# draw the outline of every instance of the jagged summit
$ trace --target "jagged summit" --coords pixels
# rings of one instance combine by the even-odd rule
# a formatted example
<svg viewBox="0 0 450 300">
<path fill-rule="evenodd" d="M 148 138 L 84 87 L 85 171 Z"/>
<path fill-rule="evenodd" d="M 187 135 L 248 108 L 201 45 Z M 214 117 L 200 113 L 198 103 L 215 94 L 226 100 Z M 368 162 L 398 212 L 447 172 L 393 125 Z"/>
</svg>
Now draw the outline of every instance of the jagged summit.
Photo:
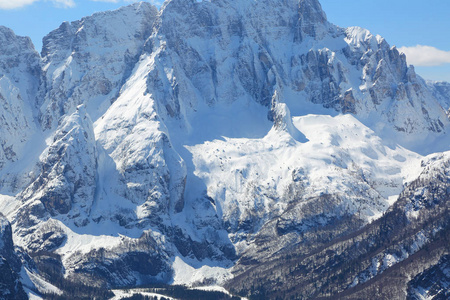
<svg viewBox="0 0 450 300">
<path fill-rule="evenodd" d="M 53 31 L 43 39 L 43 45 L 42 58 L 44 66 L 45 90 L 44 103 L 41 107 L 40 121 L 43 127 L 47 129 L 57 125 L 57 120 L 66 113 L 72 113 L 77 106 L 84 103 L 88 106 L 89 113 L 95 118 L 102 114 L 118 95 L 120 87 L 125 81 L 139 57 L 145 40 L 151 33 L 158 10 L 147 2 L 133 4 L 114 11 L 94 14 L 79 21 L 63 23 L 57 30 Z"/>
<path fill-rule="evenodd" d="M 446 130 L 449 121 L 439 103 L 422 100 L 433 98 L 422 79 L 418 78 L 412 68 L 408 68 L 405 57 L 395 47 L 391 48 L 384 39 L 360 28 L 340 29 L 328 23 L 318 1 L 284 1 L 276 4 L 270 1 L 216 1 L 208 2 L 186 1 L 169 1 L 163 6 L 157 31 L 147 42 L 150 51 L 158 54 L 158 48 L 167 45 L 163 51 L 164 59 L 157 59 L 158 64 L 176 65 L 183 64 L 182 70 L 174 68 L 174 72 L 185 72 L 174 78 L 188 77 L 195 90 L 201 91 L 199 96 L 193 91 L 188 92 L 194 96 L 186 97 L 187 106 L 180 103 L 177 96 L 170 101 L 164 96 L 162 100 L 163 107 L 170 108 L 169 114 L 184 115 L 188 112 L 178 112 L 178 107 L 188 107 L 200 102 L 215 103 L 219 99 L 229 101 L 247 96 L 267 107 L 271 107 L 272 96 L 276 90 L 281 100 L 288 103 L 289 109 L 303 113 L 298 98 L 344 113 L 352 113 L 379 134 L 396 135 L 395 141 L 419 151 L 423 151 L 413 145 L 412 141 Z M 233 94 L 225 95 L 220 93 L 231 89 L 220 87 L 233 81 Z M 247 77 L 256 79 L 248 82 Z M 165 115 L 164 108 L 159 112 Z"/>
<path fill-rule="evenodd" d="M 0 25 L 0 135 L 0 172 L 12 162 L 20 161 L 25 154 L 24 148 L 35 132 L 35 119 L 38 102 L 39 87 L 41 83 L 41 60 L 39 55 L 35 50 L 31 40 L 27 37 L 22 37 L 16 36 L 12 30 Z M 9 181 L 11 178 L 2 174 L 0 181 Z"/>
<path fill-rule="evenodd" d="M 327 23 L 327 19 L 326 15 L 321 6 L 318 0 L 298 0 L 298 11 L 301 27 L 304 32 L 310 35 L 315 35 L 319 27 L 324 25 Z"/>
<path fill-rule="evenodd" d="M 0 26 L 0 36 L 2 55 L 8 55 L 17 54 L 17 49 L 22 51 L 27 50 L 33 51 L 34 47 L 30 38 L 28 37 L 22 37 L 16 36 L 14 32 L 11 29 L 4 26 Z"/>
<path fill-rule="evenodd" d="M 0 57 L 0 208 L 12 222 L 15 243 L 33 258 L 25 259 L 27 289 L 40 293 L 52 291 L 60 294 L 70 280 L 78 283 L 94 281 L 103 286 L 134 286 L 154 282 L 221 285 L 235 276 L 244 276 L 253 267 L 293 248 L 309 251 L 364 228 L 384 217 L 405 189 L 420 176 L 431 161 L 436 161 L 429 177 L 410 185 L 411 191 L 432 186 L 432 175 L 437 171 L 445 186 L 447 155 L 427 157 L 423 155 L 449 149 L 448 93 L 446 84 L 428 84 L 406 65 L 405 56 L 379 36 L 359 27 L 340 28 L 328 22 L 317 0 L 266 0 L 214 1 L 170 0 L 159 9 L 145 2 L 65 23 L 45 37 L 42 58 L 36 53 L 28 39 L 17 37 L 8 29 L 0 28 L 0 38 L 9 41 Z M 345 278 L 346 287 L 366 276 L 352 271 L 353 278 Z M 418 249 L 408 246 L 405 256 L 395 257 L 399 262 Z M 53 275 L 58 286 L 41 285 Z M 418 242 L 416 235 L 408 235 L 407 246 Z M 421 241 L 432 240 L 430 230 Z M 401 206 L 396 213 L 403 214 L 407 208 Z M 378 245 L 377 235 L 372 245 Z"/>
</svg>

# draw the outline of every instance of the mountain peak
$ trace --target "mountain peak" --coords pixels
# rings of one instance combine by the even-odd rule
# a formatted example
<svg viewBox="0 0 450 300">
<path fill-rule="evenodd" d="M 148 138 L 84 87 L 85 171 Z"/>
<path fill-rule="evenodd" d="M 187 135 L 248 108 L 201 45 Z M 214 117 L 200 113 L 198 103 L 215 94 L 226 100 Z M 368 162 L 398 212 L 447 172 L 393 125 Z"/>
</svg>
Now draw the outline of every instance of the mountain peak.
<svg viewBox="0 0 450 300">
<path fill-rule="evenodd" d="M 72 113 L 78 105 L 86 103 L 91 116 L 95 117 L 103 111 L 117 98 L 120 87 L 129 75 L 140 55 L 145 41 L 151 33 L 158 13 L 157 8 L 145 1 L 120 8 L 116 10 L 93 14 L 78 21 L 62 23 L 60 27 L 47 35 L 43 40 L 42 58 L 45 65 L 45 73 L 47 84 L 52 91 L 59 90 L 65 92 L 48 93 L 44 96 L 48 100 L 49 106 L 41 108 L 41 123 L 44 128 L 56 127 L 56 122 L 64 113 Z M 95 103 L 88 100 L 96 98 Z M 73 90 L 66 89 L 71 85 Z"/>
<path fill-rule="evenodd" d="M 302 31 L 308 35 L 316 38 L 323 34 L 325 30 L 324 27 L 327 23 L 327 18 L 325 13 L 322 9 L 321 5 L 318 0 L 299 0 L 298 4 L 299 22 L 300 27 Z"/>
<path fill-rule="evenodd" d="M 324 23 L 327 21 L 327 17 L 321 6 L 320 2 L 317 0 L 299 0 L 298 3 L 300 15 L 304 18 L 309 20 L 311 22 L 320 23 Z"/>
<path fill-rule="evenodd" d="M 423 142 L 422 137 L 430 135 L 448 144 L 448 118 L 442 106 L 448 111 L 450 88 L 445 85 L 430 87 L 407 66 L 404 56 L 380 37 L 358 27 L 342 29 L 330 24 L 318 0 L 171 0 L 165 2 L 160 11 L 146 1 L 65 23 L 45 37 L 42 57 L 29 55 L 26 38 L 17 37 L 8 29 L 0 27 L 0 48 L 17 45 L 17 50 L 0 53 L 0 209 L 12 220 L 16 244 L 30 254 L 42 272 L 29 271 L 48 279 L 47 270 L 63 270 L 61 276 L 79 282 L 91 282 L 93 277 L 108 286 L 130 286 L 158 281 L 177 284 L 219 283 L 237 272 L 229 269 L 234 264 L 249 264 L 245 268 L 299 246 L 299 254 L 358 230 L 382 216 L 409 182 L 422 173 L 421 156 L 407 149 L 426 144 L 436 153 L 435 144 Z M 404 137 L 413 143 L 412 147 L 401 147 Z M 69 285 L 55 281 L 61 290 Z M 345 278 L 345 288 L 353 281 Z M 328 257 L 333 251 L 321 252 Z"/>
<path fill-rule="evenodd" d="M 0 56 L 13 56 L 17 57 L 22 60 L 24 60 L 18 57 L 25 57 L 31 54 L 36 55 L 37 54 L 35 50 L 34 46 L 30 38 L 28 37 L 17 36 L 12 29 L 8 28 L 4 26 L 0 26 Z M 0 70 L 2 67 L 0 64 Z M 13 63 L 12 61 L 8 63 Z"/>
</svg>

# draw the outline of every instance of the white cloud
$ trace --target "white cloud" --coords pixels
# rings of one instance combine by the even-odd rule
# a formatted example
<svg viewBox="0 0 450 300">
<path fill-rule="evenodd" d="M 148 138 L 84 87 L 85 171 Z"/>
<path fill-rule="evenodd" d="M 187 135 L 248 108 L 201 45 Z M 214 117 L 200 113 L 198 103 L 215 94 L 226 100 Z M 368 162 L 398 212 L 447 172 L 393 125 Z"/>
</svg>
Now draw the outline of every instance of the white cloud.
<svg viewBox="0 0 450 300">
<path fill-rule="evenodd" d="M 75 6 L 76 5 L 74 1 L 75 0 L 51 0 L 51 2 L 53 2 L 55 6 L 65 8 L 70 8 Z"/>
<path fill-rule="evenodd" d="M 406 54 L 408 64 L 411 64 L 417 66 L 438 66 L 450 63 L 450 51 L 443 51 L 431 46 L 418 45 L 413 47 L 402 47 L 397 50 Z"/>
<path fill-rule="evenodd" d="M 150 3 L 158 7 L 162 5 L 164 2 L 164 0 L 149 0 Z M 129 1 L 131 0 L 126 0 Z"/>
<path fill-rule="evenodd" d="M 116 3 L 123 2 L 127 3 L 136 2 L 145 1 L 149 2 L 154 5 L 156 6 L 160 6 L 163 4 L 164 0 L 121 0 L 91 0 L 89 1 L 99 2 L 103 2 Z"/>
<path fill-rule="evenodd" d="M 4 9 L 5 10 L 21 8 L 36 2 L 42 1 L 45 2 L 52 2 L 56 7 L 65 8 L 71 8 L 76 6 L 76 0 L 0 0 L 0 10 Z M 121 2 L 126 3 L 142 1 L 143 0 L 89 0 L 91 1 L 98 2 L 119 3 Z M 149 2 L 157 6 L 161 6 L 164 0 L 146 0 Z"/>
<path fill-rule="evenodd" d="M 41 0 L 0 0 L 0 9 L 14 9 L 23 7 L 29 5 L 33 4 L 32 3 L 40 1 Z M 68 8 L 76 6 L 74 0 L 44 0 L 47 1 L 51 2 L 57 7 Z"/>
<path fill-rule="evenodd" d="M 32 4 L 32 3 L 40 0 L 0 0 L 0 9 L 13 9 L 22 7 L 28 5 Z"/>
<path fill-rule="evenodd" d="M 122 0 L 124 1 L 118 0 L 91 0 L 89 1 L 98 2 L 103 2 L 116 3 L 123 2 L 127 3 L 134 2 L 146 1 L 151 3 L 152 4 L 157 6 L 161 6 L 164 1 L 165 0 Z"/>
<path fill-rule="evenodd" d="M 92 0 L 90 1 L 99 2 L 105 2 L 116 3 L 119 1 L 117 0 Z"/>
</svg>

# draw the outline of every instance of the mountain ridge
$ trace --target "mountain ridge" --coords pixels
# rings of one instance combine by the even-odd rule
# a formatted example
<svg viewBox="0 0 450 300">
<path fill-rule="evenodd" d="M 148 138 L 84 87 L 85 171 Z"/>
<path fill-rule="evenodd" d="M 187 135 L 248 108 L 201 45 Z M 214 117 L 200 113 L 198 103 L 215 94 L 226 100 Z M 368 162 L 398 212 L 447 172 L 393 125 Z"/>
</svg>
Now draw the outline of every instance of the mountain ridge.
<svg viewBox="0 0 450 300">
<path fill-rule="evenodd" d="M 447 84 L 426 83 L 406 63 L 406 58 L 382 38 L 358 27 L 343 29 L 328 22 L 317 0 L 204 1 L 172 0 L 164 3 L 160 10 L 145 2 L 65 23 L 45 37 L 41 58 L 31 47 L 29 39 L 16 37 L 6 28 L 0 27 L 0 39 L 7 39 L 28 50 L 24 56 L 19 50 L 0 56 L 1 125 L 0 130 L 0 207 L 12 223 L 15 242 L 37 265 L 33 268 L 24 260 L 24 268 L 67 292 L 67 285 L 94 282 L 95 288 L 136 286 L 154 282 L 222 285 L 257 260 L 264 267 L 271 264 L 269 257 L 301 243 L 310 247 L 361 230 L 388 212 L 405 189 L 426 171 L 427 163 L 437 152 L 448 151 L 449 105 Z M 41 295 L 47 292 L 32 275 L 25 288 Z"/>
</svg>

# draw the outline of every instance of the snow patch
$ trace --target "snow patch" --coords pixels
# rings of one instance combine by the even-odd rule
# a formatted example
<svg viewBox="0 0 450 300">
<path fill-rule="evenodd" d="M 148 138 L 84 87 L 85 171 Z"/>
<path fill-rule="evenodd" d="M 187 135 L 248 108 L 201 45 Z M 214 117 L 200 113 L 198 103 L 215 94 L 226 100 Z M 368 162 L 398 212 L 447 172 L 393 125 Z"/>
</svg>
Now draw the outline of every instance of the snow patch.
<svg viewBox="0 0 450 300">
<path fill-rule="evenodd" d="M 214 286 L 223 284 L 226 280 L 231 278 L 231 270 L 218 266 L 214 266 L 215 264 L 211 262 L 210 263 L 204 262 L 201 264 L 197 262 L 192 261 L 186 262 L 186 258 L 182 258 L 177 256 L 174 259 L 172 266 L 174 270 L 174 275 L 173 284 L 191 286 L 208 284 L 208 282 L 212 282 Z"/>
</svg>

